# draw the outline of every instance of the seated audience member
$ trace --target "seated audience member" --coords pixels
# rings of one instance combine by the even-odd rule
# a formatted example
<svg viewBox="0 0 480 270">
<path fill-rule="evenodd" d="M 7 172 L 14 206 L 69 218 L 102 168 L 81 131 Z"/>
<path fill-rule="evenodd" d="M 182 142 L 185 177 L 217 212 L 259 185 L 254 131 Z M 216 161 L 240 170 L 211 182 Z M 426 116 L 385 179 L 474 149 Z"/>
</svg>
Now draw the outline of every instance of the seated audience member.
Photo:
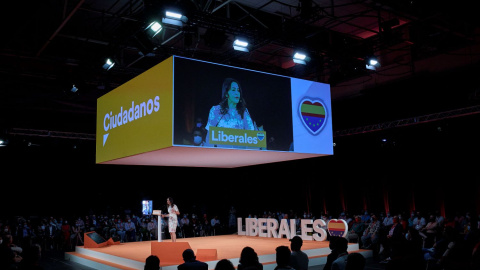
<svg viewBox="0 0 480 270">
<path fill-rule="evenodd" d="M 290 257 L 291 253 L 290 249 L 286 246 L 279 246 L 275 249 L 276 253 L 276 260 L 277 266 L 273 269 L 276 270 L 297 270 L 293 268 L 292 268 L 290 264 Z"/>
<path fill-rule="evenodd" d="M 427 224 L 419 230 L 420 234 L 424 239 L 424 248 L 428 248 L 432 247 L 438 232 L 438 224 L 434 215 L 430 215 Z"/>
<path fill-rule="evenodd" d="M 235 270 L 235 268 L 232 262 L 228 259 L 222 259 L 218 261 L 214 269 L 215 270 Z"/>
<path fill-rule="evenodd" d="M 116 233 L 120 239 L 121 244 L 122 243 L 127 242 L 125 227 L 125 223 L 120 219 L 118 219 L 116 225 Z"/>
<path fill-rule="evenodd" d="M 361 217 L 356 215 L 352 224 L 351 228 L 348 233 L 347 238 L 349 242 L 358 242 L 360 238 L 363 234 L 363 232 L 365 229 L 365 223 L 361 221 Z"/>
<path fill-rule="evenodd" d="M 371 215 L 367 212 L 369 211 L 365 211 L 363 215 L 361 216 L 361 220 L 365 225 L 366 227 L 371 221 Z"/>
<path fill-rule="evenodd" d="M 417 211 L 415 214 L 413 221 L 413 224 L 414 228 L 420 231 L 426 224 L 425 218 L 422 216 L 421 212 Z"/>
<path fill-rule="evenodd" d="M 326 262 L 323 268 L 323 270 L 331 270 L 331 266 L 333 261 L 338 257 L 338 250 L 336 247 L 336 242 L 339 237 L 332 236 L 331 238 L 330 236 L 329 247 L 331 251 L 327 256 Z"/>
<path fill-rule="evenodd" d="M 331 266 L 331 270 L 344 270 L 345 268 L 346 261 L 348 254 L 348 241 L 347 239 L 343 237 L 339 237 L 336 242 L 336 247 L 338 250 L 338 258 L 333 261 Z"/>
<path fill-rule="evenodd" d="M 401 270 L 405 269 L 414 270 L 421 270 L 425 269 L 425 263 L 424 263 L 422 250 L 423 244 L 423 240 L 418 231 L 413 227 L 407 227 L 404 237 L 404 239 L 401 243 L 398 249 L 397 255 L 395 257 L 391 257 L 391 260 L 388 262 L 387 269 L 392 270 Z"/>
<path fill-rule="evenodd" d="M 403 226 L 399 223 L 399 219 L 397 215 L 393 217 L 393 222 L 388 232 L 384 241 L 382 241 L 382 244 L 384 248 L 384 253 L 386 256 L 386 260 L 383 262 L 388 262 L 393 257 L 394 257 L 398 256 L 399 250 L 404 239 L 403 228 Z"/>
<path fill-rule="evenodd" d="M 308 270 L 309 263 L 309 259 L 307 254 L 301 250 L 302 244 L 303 246 L 303 241 L 301 237 L 299 236 L 295 236 L 289 241 L 291 242 L 290 247 L 291 251 L 290 260 L 290 266 L 295 269 L 298 270 Z"/>
<path fill-rule="evenodd" d="M 193 250 L 191 249 L 186 249 L 182 254 L 182 255 L 184 262 L 177 267 L 178 270 L 208 270 L 208 264 L 204 262 L 197 260 Z"/>
<path fill-rule="evenodd" d="M 146 260 L 144 267 L 144 270 L 159 270 L 160 268 L 160 259 L 155 255 L 151 255 L 147 257 Z"/>
<path fill-rule="evenodd" d="M 425 262 L 431 264 L 431 263 L 436 264 L 441 264 L 444 256 L 448 254 L 447 251 L 455 244 L 456 236 L 457 232 L 453 228 L 449 227 L 445 227 L 443 234 L 439 238 L 434 244 L 432 248 L 424 248 L 422 249 Z"/>
<path fill-rule="evenodd" d="M 19 266 L 22 260 L 22 258 L 18 252 L 19 251 L 15 251 L 14 247 L 16 247 L 13 243 L 13 239 L 12 235 L 8 234 L 4 234 L 2 237 L 2 242 L 0 245 L 0 269 L 8 269 L 6 270 L 13 269 L 17 269 Z"/>
<path fill-rule="evenodd" d="M 42 249 L 40 245 L 38 244 L 33 244 L 26 247 L 22 255 L 22 260 L 19 265 L 18 270 L 41 270 L 45 269 L 40 265 Z"/>
<path fill-rule="evenodd" d="M 135 242 L 136 240 L 136 226 L 134 222 L 131 218 L 128 218 L 127 222 L 124 223 L 124 228 L 126 235 L 126 240 L 129 242 Z"/>
<path fill-rule="evenodd" d="M 370 249 L 373 245 L 377 244 L 380 238 L 380 229 L 381 223 L 374 214 L 373 216 L 372 214 L 372 219 L 371 221 L 365 230 L 361 238 L 361 242 L 363 246 L 363 248 L 368 249 Z"/>
<path fill-rule="evenodd" d="M 239 260 L 238 269 L 239 270 L 247 270 L 245 269 L 252 270 L 263 270 L 263 266 L 259 261 L 258 255 L 257 254 L 254 249 L 248 246 L 242 249 Z"/>
<path fill-rule="evenodd" d="M 358 253 L 351 253 L 350 255 L 349 253 L 345 261 L 345 270 L 362 270 L 365 268 L 366 260 L 364 256 L 362 254 Z"/>
</svg>

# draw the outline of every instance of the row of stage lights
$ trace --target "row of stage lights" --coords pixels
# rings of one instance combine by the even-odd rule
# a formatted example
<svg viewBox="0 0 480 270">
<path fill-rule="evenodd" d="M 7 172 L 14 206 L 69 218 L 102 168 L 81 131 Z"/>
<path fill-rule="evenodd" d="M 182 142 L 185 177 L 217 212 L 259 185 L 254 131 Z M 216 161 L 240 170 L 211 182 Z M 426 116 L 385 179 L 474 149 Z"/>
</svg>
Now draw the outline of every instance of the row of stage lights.
<svg viewBox="0 0 480 270">
<path fill-rule="evenodd" d="M 169 11 L 166 11 L 165 16 L 166 17 L 162 19 L 162 23 L 170 24 L 180 26 L 182 26 L 184 21 L 185 23 L 187 19 L 187 18 L 181 14 Z M 152 21 L 148 26 L 143 29 L 143 33 L 147 35 L 150 39 L 154 37 L 163 30 L 163 28 L 162 24 L 157 21 Z M 110 70 L 115 64 L 114 60 L 110 59 L 112 58 L 107 58 L 104 64 L 103 65 L 103 69 L 108 70 Z"/>
<path fill-rule="evenodd" d="M 162 19 L 162 23 L 170 24 L 180 26 L 188 19 L 183 15 L 179 13 L 168 11 L 166 11 L 165 16 L 166 17 Z M 151 38 L 152 38 L 162 31 L 163 27 L 159 22 L 155 21 L 149 24 L 143 31 Z M 249 52 L 250 45 L 247 39 L 241 38 L 237 38 L 233 43 L 233 48 L 238 51 Z M 293 56 L 293 62 L 297 64 L 301 64 L 306 65 L 310 61 L 310 57 L 304 52 L 297 51 Z M 366 60 L 366 69 L 375 70 L 380 66 L 379 61 L 373 57 Z M 106 71 L 110 69 L 116 64 L 111 58 L 107 58 L 103 66 Z"/>
</svg>

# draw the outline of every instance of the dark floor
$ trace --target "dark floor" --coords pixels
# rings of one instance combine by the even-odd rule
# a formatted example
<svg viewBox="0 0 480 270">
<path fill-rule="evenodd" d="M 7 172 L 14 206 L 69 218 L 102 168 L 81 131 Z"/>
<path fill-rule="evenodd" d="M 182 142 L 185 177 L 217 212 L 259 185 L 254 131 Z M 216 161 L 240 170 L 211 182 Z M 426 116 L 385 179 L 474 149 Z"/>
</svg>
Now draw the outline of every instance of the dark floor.
<svg viewBox="0 0 480 270">
<path fill-rule="evenodd" d="M 96 269 L 85 266 L 81 264 L 69 261 L 70 260 L 65 260 L 64 252 L 56 250 L 47 250 L 42 253 L 41 264 L 44 270 L 96 270 Z"/>
<path fill-rule="evenodd" d="M 64 259 L 64 251 L 45 251 L 42 255 L 41 265 L 44 270 L 97 270 L 74 262 L 72 262 Z M 365 270 L 384 270 L 386 267 L 386 265 L 379 262 L 379 260 L 374 258 L 367 258 Z M 309 268 L 311 270 L 322 270 L 324 266 L 314 266 Z"/>
</svg>

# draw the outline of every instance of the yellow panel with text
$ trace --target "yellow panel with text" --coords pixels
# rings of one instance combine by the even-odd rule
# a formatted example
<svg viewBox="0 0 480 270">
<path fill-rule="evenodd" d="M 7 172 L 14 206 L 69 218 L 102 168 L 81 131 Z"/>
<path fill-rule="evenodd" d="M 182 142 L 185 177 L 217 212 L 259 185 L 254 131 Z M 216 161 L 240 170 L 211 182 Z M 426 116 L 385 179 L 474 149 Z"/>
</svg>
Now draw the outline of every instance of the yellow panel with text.
<svg viewBox="0 0 480 270">
<path fill-rule="evenodd" d="M 172 146 L 173 96 L 173 56 L 162 62 L 101 97 L 97 101 L 97 122 L 96 145 L 96 164 L 116 159 L 156 150 Z"/>
</svg>

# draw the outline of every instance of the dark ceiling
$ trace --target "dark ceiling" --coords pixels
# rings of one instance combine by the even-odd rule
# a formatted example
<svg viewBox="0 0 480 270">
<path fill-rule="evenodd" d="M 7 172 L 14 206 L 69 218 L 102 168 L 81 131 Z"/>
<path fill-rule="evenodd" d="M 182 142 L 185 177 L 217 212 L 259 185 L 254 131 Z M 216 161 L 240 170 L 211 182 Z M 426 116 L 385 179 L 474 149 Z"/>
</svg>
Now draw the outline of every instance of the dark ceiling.
<svg viewBox="0 0 480 270">
<path fill-rule="evenodd" d="M 335 120 L 334 130 L 338 130 L 476 105 L 479 53 L 478 44 L 479 17 L 470 1 L 364 0 L 268 1 L 252 0 L 222 1 L 202 0 L 180 1 L 130 0 L 56 0 L 21 1 L 2 3 L 2 38 L 0 54 L 0 108 L 3 113 L 0 124 L 5 129 L 19 128 L 93 134 L 95 129 L 96 99 L 172 55 L 176 55 L 322 82 L 331 84 L 332 98 Z M 150 41 L 141 41 L 139 33 L 152 19 L 161 18 L 167 8 L 175 8 L 183 13 L 189 20 L 181 26 L 164 25 L 163 31 Z M 246 37 L 253 44 L 249 52 L 234 51 L 231 45 L 236 36 Z M 303 48 L 312 58 L 305 66 L 294 64 L 291 58 L 296 48 Z M 372 54 L 378 57 L 383 65 L 375 71 L 365 69 L 364 59 Z M 107 72 L 101 67 L 106 56 L 114 58 L 117 64 Z M 70 90 L 74 84 L 79 90 L 73 94 Z M 361 117 L 351 113 L 362 109 Z"/>
<path fill-rule="evenodd" d="M 335 194 L 337 180 L 352 181 L 351 190 L 357 195 L 364 188 L 369 191 L 390 184 L 404 199 L 403 187 L 427 187 L 419 199 L 431 201 L 432 187 L 445 182 L 445 189 L 455 202 L 471 205 L 469 199 L 478 198 L 478 194 L 468 195 L 478 189 L 457 185 L 458 192 L 450 185 L 454 179 L 468 179 L 477 172 L 479 148 L 480 53 L 478 9 L 474 1 L 412 0 L 316 0 L 312 1 L 276 0 L 192 0 L 188 1 L 122 0 L 17 0 L 2 2 L 0 56 L 0 128 L 23 144 L 36 146 L 48 140 L 47 147 L 0 147 L 0 165 L 7 178 L 3 187 L 11 196 L 3 196 L 5 206 L 22 197 L 33 203 L 24 204 L 28 211 L 39 209 L 50 211 L 59 203 L 69 207 L 73 201 L 85 208 L 85 197 L 96 207 L 114 202 L 120 205 L 147 195 L 155 198 L 173 190 L 186 201 L 184 180 L 198 181 L 213 172 L 193 168 L 189 174 L 182 168 L 143 168 L 94 166 L 96 115 L 96 102 L 98 98 L 171 56 L 175 55 L 331 84 L 335 156 L 292 162 L 286 165 L 245 168 L 233 174 L 224 171 L 204 184 L 196 185 L 188 199 L 197 198 L 226 202 L 237 199 L 243 203 L 255 203 L 255 208 L 267 188 L 273 194 L 286 194 L 285 186 L 277 185 L 275 172 L 294 180 L 288 191 L 292 198 L 280 201 L 287 204 L 297 201 L 303 207 L 303 181 L 313 184 L 312 191 Z M 165 8 L 176 8 L 189 18 L 182 27 L 167 26 L 152 41 L 138 41 L 139 33 L 152 19 L 161 17 Z M 232 42 L 236 36 L 244 36 L 253 44 L 249 52 L 233 51 Z M 307 65 L 295 65 L 291 58 L 296 47 L 307 51 L 311 58 Z M 379 56 L 382 66 L 374 71 L 365 69 L 365 58 L 372 54 Z M 211 188 L 226 186 L 236 190 L 243 185 L 245 189 L 237 194 L 223 193 Z M 108 71 L 101 68 L 106 57 L 113 57 L 118 63 Z M 379 140 L 388 131 L 397 140 Z M 266 186 L 256 189 L 258 196 L 250 189 L 254 182 Z M 75 141 L 74 149 L 64 150 L 63 145 L 71 147 L 70 141 Z M 29 189 L 28 195 L 20 196 L 18 190 Z M 5 210 L 17 213 L 20 205 Z M 74 84 L 79 90 L 74 93 L 70 91 Z M 84 153 L 79 142 L 87 144 Z M 344 145 L 343 139 L 352 140 Z M 445 123 L 453 118 L 457 122 Z"/>
</svg>

